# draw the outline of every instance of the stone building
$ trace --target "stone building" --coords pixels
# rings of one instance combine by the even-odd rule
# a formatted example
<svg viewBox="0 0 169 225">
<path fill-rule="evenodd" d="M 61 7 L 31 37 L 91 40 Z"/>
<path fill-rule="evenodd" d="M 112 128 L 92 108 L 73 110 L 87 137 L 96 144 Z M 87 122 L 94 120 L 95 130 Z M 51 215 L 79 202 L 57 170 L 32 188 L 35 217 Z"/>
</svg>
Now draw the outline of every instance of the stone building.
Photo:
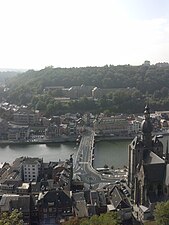
<svg viewBox="0 0 169 225">
<path fill-rule="evenodd" d="M 128 169 L 129 167 L 128 176 L 128 184 L 131 189 L 131 197 L 136 205 L 141 206 L 145 206 L 152 212 L 156 203 L 162 201 L 167 200 L 168 198 L 167 188 L 168 186 L 167 182 L 169 174 L 168 169 L 168 146 L 164 155 L 163 150 L 163 145 L 161 141 L 156 136 L 152 136 L 152 132 L 153 128 L 151 122 L 149 108 L 147 105 L 144 112 L 144 119 L 141 125 L 141 132 L 142 132 L 141 136 L 136 136 L 133 141 L 129 144 L 128 151 L 128 164 L 129 162 Z"/>
</svg>

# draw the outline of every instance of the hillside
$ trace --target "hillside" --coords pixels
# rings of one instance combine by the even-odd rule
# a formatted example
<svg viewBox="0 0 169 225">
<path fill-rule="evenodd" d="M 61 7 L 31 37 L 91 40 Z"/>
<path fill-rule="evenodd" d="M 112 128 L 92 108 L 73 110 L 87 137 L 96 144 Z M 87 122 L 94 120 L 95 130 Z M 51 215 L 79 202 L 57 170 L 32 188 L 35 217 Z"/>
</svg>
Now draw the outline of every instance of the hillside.
<svg viewBox="0 0 169 225">
<path fill-rule="evenodd" d="M 107 66 L 101 67 L 68 68 L 59 68 L 47 67 L 39 71 L 30 70 L 24 73 L 18 75 L 8 80 L 9 91 L 6 94 L 7 100 L 19 104 L 29 104 L 33 102 L 34 107 L 39 103 L 45 102 L 43 105 L 48 103 L 52 96 L 44 96 L 43 89 L 48 86 L 60 86 L 69 87 L 78 85 L 95 86 L 105 89 L 122 88 L 126 89 L 125 91 L 121 91 L 112 95 L 110 100 L 111 100 L 111 104 L 116 104 L 115 111 L 124 111 L 125 107 L 129 108 L 131 112 L 136 100 L 141 100 L 143 103 L 148 101 L 153 107 L 155 109 L 159 108 L 164 109 L 169 108 L 169 100 L 168 96 L 169 90 L 169 65 L 161 66 L 156 65 L 148 66 L 143 65 L 139 66 L 122 65 L 116 66 L 111 65 Z M 107 108 L 105 101 L 103 101 L 105 106 L 100 108 Z M 54 105 L 54 98 L 50 103 Z M 65 107 L 69 108 L 69 107 L 68 103 Z M 134 110 L 136 112 L 136 105 Z M 87 105 L 92 105 L 93 103 L 89 104 Z M 126 91 L 128 89 L 131 91 Z"/>
</svg>

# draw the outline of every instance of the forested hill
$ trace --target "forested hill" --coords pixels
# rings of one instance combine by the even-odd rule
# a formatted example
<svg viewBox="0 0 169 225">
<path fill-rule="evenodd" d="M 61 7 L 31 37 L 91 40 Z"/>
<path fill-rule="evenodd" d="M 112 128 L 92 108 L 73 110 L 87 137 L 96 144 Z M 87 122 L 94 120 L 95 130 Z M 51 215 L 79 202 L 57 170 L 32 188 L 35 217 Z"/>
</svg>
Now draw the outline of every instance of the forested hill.
<svg viewBox="0 0 169 225">
<path fill-rule="evenodd" d="M 17 75 L 19 72 L 15 71 L 0 71 L 0 81 L 2 84 L 6 83 L 7 80 Z"/>
<path fill-rule="evenodd" d="M 112 66 L 114 65 L 99 67 L 67 68 L 59 68 L 47 67 L 39 71 L 30 70 L 8 80 L 9 91 L 5 93 L 7 101 L 19 104 L 28 104 L 37 109 L 42 109 L 46 112 L 53 111 L 53 113 L 62 108 L 62 112 L 66 111 L 71 111 L 84 108 L 84 110 L 91 110 L 92 106 L 94 110 L 104 110 L 108 109 L 117 112 L 142 112 L 142 104 L 144 105 L 147 99 L 152 106 L 152 109 L 159 110 L 169 109 L 169 68 L 168 64 L 163 65 L 148 65 L 134 66 L 126 65 Z M 49 93 L 45 94 L 43 91 L 46 86 L 62 86 L 66 87 L 77 86 L 83 85 L 90 86 L 96 86 L 105 89 L 119 89 L 119 91 L 115 92 L 108 96 L 104 96 L 109 100 L 106 103 L 105 99 L 101 99 L 97 102 L 92 102 L 92 100 L 80 100 L 79 102 L 63 103 L 62 106 L 58 104 L 54 98 L 55 96 Z"/>
<path fill-rule="evenodd" d="M 71 68 L 57 68 L 47 67 L 39 71 L 35 71 L 31 70 L 26 72 L 15 77 L 8 82 L 9 87 L 13 89 L 22 88 L 28 88 L 34 90 L 35 92 L 43 90 L 45 86 L 62 86 L 69 87 L 83 84 L 87 86 L 88 85 L 96 86 L 102 88 L 119 88 L 134 87 L 142 92 L 146 92 L 152 93 L 156 90 L 160 90 L 161 88 L 165 87 L 169 88 L 169 66 L 162 67 L 154 66 L 133 66 L 127 65 L 121 66 L 117 66 L 109 65 L 111 66 L 97 67 Z"/>
</svg>

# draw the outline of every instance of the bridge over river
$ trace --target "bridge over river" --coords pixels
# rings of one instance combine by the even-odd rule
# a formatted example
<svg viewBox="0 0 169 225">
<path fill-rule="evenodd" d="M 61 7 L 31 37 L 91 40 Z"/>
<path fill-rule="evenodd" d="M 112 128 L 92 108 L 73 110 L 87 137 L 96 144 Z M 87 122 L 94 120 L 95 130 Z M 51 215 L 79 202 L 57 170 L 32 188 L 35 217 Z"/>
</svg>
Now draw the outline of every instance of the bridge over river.
<svg viewBox="0 0 169 225">
<path fill-rule="evenodd" d="M 83 182 L 88 184 L 91 186 L 98 187 L 100 183 L 108 184 L 112 183 L 112 184 L 124 177 L 124 173 L 120 174 L 122 175 L 116 173 L 108 175 L 104 174 L 101 174 L 93 168 L 92 163 L 94 159 L 95 138 L 93 131 L 86 131 L 86 133 L 82 136 L 74 163 L 74 176 L 79 177 Z"/>
</svg>

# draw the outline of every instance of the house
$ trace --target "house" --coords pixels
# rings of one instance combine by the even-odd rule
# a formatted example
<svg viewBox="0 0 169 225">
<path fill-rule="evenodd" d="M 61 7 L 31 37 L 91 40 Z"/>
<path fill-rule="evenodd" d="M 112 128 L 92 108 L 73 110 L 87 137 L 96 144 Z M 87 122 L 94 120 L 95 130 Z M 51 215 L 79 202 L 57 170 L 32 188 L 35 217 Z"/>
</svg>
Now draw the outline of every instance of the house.
<svg viewBox="0 0 169 225">
<path fill-rule="evenodd" d="M 28 139 L 29 137 L 29 128 L 28 126 L 18 125 L 13 124 L 9 124 L 8 133 L 8 140 L 11 141 L 24 141 Z"/>
<path fill-rule="evenodd" d="M 25 157 L 22 163 L 23 169 L 23 179 L 25 182 L 34 181 L 38 181 L 38 178 L 39 180 L 42 174 L 42 167 L 43 159 L 35 158 Z"/>
<path fill-rule="evenodd" d="M 39 115 L 38 113 L 35 113 L 30 110 L 26 108 L 21 108 L 13 114 L 13 121 L 14 123 L 20 125 L 18 124 L 23 125 L 36 125 L 40 124 L 40 120 Z"/>
<path fill-rule="evenodd" d="M 132 208 L 128 199 L 124 194 L 120 188 L 116 186 L 114 186 L 110 191 L 109 196 L 110 194 L 110 203 L 112 203 L 108 205 L 107 209 L 108 213 L 110 211 L 117 211 L 119 214 L 122 220 L 127 220 L 131 219 L 132 215 Z"/>
<path fill-rule="evenodd" d="M 45 135 L 47 139 L 54 139 L 59 136 L 60 136 L 60 127 L 58 125 L 50 124 L 45 130 Z"/>
<path fill-rule="evenodd" d="M 53 225 L 57 224 L 56 223 L 62 219 L 65 219 L 70 217 L 73 215 L 73 211 L 72 204 L 71 194 L 69 191 L 59 190 L 55 190 L 51 191 L 43 191 L 39 193 L 39 197 L 38 198 L 36 207 L 38 208 L 40 223 L 41 224 L 47 223 Z"/>
<path fill-rule="evenodd" d="M 143 221 L 149 220 L 152 219 L 152 215 L 150 209 L 143 205 L 141 205 L 139 206 L 138 215 L 138 220 Z"/>
<path fill-rule="evenodd" d="M 0 212 L 1 214 L 5 212 L 10 212 L 10 213 L 15 209 L 22 212 L 23 216 L 24 223 L 26 224 L 30 224 L 30 196 L 28 195 L 24 195 L 20 196 L 17 194 L 3 194 L 0 200 Z"/>
<path fill-rule="evenodd" d="M 128 121 L 126 119 L 118 117 L 113 116 L 109 117 L 103 116 L 105 115 L 100 115 L 93 123 L 95 133 L 97 134 L 95 135 L 114 135 L 116 136 L 120 135 L 124 135 L 122 136 L 128 135 Z"/>
<path fill-rule="evenodd" d="M 73 193 L 72 196 L 72 198 L 74 202 L 73 206 L 74 210 L 74 215 L 79 218 L 89 217 L 87 216 L 89 216 L 87 206 L 86 200 L 84 194 L 84 192 L 76 192 L 78 193 Z"/>
<path fill-rule="evenodd" d="M 8 138 L 7 139 L 8 133 L 8 129 L 9 125 L 8 122 L 1 118 L 0 119 L 0 140 L 7 140 Z"/>
<path fill-rule="evenodd" d="M 68 160 L 64 162 L 59 162 L 53 169 L 52 174 L 52 178 L 54 181 L 54 183 L 66 190 L 70 190 L 71 188 L 73 173 L 73 169 L 72 167 L 73 165 L 70 160 Z"/>
</svg>

